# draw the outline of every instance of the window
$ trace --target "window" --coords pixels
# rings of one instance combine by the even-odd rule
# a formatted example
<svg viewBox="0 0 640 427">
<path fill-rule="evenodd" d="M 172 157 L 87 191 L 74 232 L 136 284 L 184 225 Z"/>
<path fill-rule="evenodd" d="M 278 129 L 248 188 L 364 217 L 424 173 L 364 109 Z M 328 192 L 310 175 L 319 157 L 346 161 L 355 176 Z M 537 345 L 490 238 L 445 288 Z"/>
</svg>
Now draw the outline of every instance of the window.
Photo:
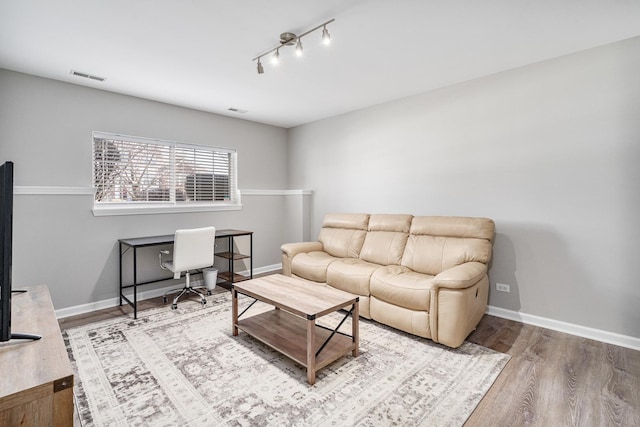
<svg viewBox="0 0 640 427">
<path fill-rule="evenodd" d="M 235 150 L 97 132 L 93 132 L 93 180 L 95 191 L 94 214 L 143 213 L 170 211 L 217 210 L 239 208 L 236 172 L 236 154 Z M 141 212 L 130 212 L 134 209 Z"/>
</svg>

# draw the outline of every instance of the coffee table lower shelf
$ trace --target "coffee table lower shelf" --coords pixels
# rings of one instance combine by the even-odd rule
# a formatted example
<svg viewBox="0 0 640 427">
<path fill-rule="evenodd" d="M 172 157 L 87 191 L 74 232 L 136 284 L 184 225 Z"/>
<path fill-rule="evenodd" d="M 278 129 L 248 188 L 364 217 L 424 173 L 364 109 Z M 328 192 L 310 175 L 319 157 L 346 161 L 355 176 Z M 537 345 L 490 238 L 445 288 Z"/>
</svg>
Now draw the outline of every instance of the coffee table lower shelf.
<svg viewBox="0 0 640 427">
<path fill-rule="evenodd" d="M 280 309 L 276 309 L 239 320 L 235 326 L 246 333 L 303 366 L 312 373 L 311 377 L 315 379 L 315 372 L 351 352 L 357 351 L 357 346 L 351 337 L 336 333 L 318 355 L 309 359 L 308 352 L 312 351 L 314 355 L 332 333 L 332 332 L 313 323 L 315 330 L 314 337 L 309 344 L 309 321 Z M 309 381 L 312 385 L 314 381 Z"/>
</svg>

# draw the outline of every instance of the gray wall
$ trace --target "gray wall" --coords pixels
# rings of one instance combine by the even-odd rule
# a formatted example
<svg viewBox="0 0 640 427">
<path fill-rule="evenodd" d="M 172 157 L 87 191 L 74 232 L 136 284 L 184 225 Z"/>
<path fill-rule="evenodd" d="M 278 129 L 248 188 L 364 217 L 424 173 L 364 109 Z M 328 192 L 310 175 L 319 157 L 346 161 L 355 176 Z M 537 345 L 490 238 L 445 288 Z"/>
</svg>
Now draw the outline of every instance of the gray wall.
<svg viewBox="0 0 640 427">
<path fill-rule="evenodd" d="M 294 128 L 289 131 L 289 185 L 293 188 L 308 188 L 314 191 L 311 219 L 313 237 L 317 235 L 323 214 L 330 212 L 411 213 L 417 215 L 487 216 L 497 221 L 497 234 L 490 273 L 491 285 L 490 304 L 497 307 L 640 338 L 640 288 L 635 268 L 640 231 L 637 221 L 640 203 L 640 38 L 633 39 L 571 55 Z M 495 292 L 495 282 L 511 284 L 511 294 Z"/>
<path fill-rule="evenodd" d="M 0 69 L 0 163 L 11 159 L 15 164 L 15 186 L 91 187 L 91 132 L 95 130 L 238 149 L 239 189 L 287 189 L 286 163 L 286 130 L 279 128 L 221 116 L 17 73 Z M 174 233 L 174 229 L 213 225 L 219 228 L 234 228 L 254 230 L 254 267 L 273 266 L 281 261 L 279 248 L 285 235 L 290 235 L 281 219 L 287 214 L 284 196 L 247 196 L 242 199 L 244 206 L 241 211 L 96 217 L 91 214 L 92 195 L 22 195 L 14 197 L 14 231 L 13 276 L 15 286 L 49 285 L 56 310 L 116 297 L 118 293 L 118 238 Z M 141 273 L 147 278 L 164 276 L 157 266 L 157 247 L 144 256 L 150 266 Z"/>
</svg>

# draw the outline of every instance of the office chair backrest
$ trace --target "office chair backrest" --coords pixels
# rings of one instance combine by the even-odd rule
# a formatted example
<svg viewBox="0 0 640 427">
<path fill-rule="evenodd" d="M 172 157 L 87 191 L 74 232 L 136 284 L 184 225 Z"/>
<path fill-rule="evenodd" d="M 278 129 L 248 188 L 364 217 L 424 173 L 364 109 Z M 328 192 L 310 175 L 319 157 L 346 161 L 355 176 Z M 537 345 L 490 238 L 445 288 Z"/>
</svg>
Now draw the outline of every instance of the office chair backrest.
<svg viewBox="0 0 640 427">
<path fill-rule="evenodd" d="M 203 227 L 205 228 L 177 230 L 175 234 L 173 256 L 173 266 L 176 273 L 193 269 L 204 268 L 212 266 L 214 261 L 215 227 Z"/>
</svg>

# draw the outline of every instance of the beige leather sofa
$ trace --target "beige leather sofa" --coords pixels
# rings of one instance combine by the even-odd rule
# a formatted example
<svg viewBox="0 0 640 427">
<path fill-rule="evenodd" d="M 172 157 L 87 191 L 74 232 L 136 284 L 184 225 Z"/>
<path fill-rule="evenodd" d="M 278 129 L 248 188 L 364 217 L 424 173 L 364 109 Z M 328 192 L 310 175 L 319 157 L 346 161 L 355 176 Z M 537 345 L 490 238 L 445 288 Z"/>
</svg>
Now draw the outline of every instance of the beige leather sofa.
<svg viewBox="0 0 640 427">
<path fill-rule="evenodd" d="M 362 316 L 454 348 L 458 347 L 475 328 L 486 310 L 489 286 L 487 266 L 491 257 L 495 228 L 494 221 L 486 218 L 427 216 L 390 214 L 326 214 L 317 242 L 288 243 L 281 246 L 283 274 L 334 287 L 360 296 L 360 312 Z"/>
</svg>

